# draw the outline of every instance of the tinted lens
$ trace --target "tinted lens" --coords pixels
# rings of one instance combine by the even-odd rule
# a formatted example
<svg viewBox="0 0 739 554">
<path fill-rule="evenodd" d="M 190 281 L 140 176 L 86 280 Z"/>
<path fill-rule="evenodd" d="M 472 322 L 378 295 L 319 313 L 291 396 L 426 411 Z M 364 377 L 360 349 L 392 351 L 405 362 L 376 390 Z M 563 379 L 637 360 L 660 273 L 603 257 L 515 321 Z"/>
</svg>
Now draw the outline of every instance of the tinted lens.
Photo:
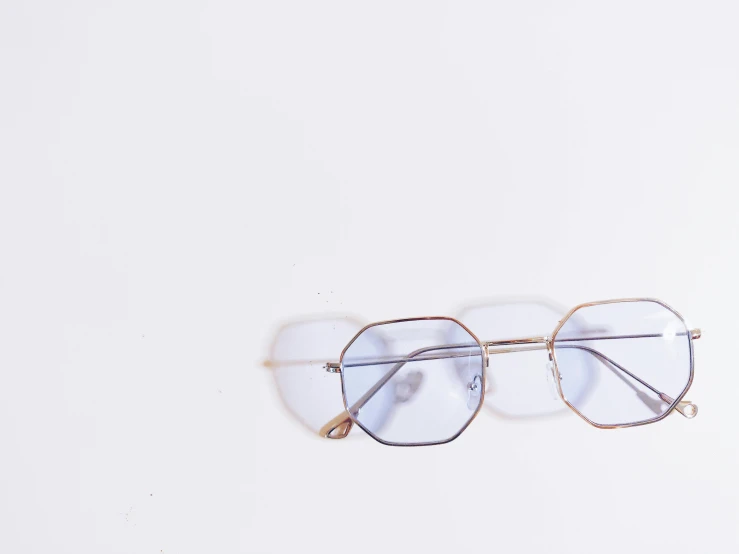
<svg viewBox="0 0 739 554">
<path fill-rule="evenodd" d="M 652 421 L 664 415 L 684 393 L 689 384 L 692 370 L 691 341 L 689 332 L 683 320 L 670 309 L 655 301 L 635 301 L 603 304 L 584 307 L 574 312 L 554 337 L 554 348 L 562 393 L 565 399 L 584 416 L 594 423 L 602 425 L 619 425 Z"/>
<path fill-rule="evenodd" d="M 459 324 L 448 319 L 430 319 L 381 324 L 367 328 L 349 345 L 342 358 L 342 378 L 346 408 L 360 425 L 375 438 L 390 444 L 424 444 L 445 442 L 454 438 L 466 427 L 480 406 L 484 384 L 482 348 L 476 339 Z M 448 337 L 456 337 L 457 343 L 448 343 Z"/>
</svg>

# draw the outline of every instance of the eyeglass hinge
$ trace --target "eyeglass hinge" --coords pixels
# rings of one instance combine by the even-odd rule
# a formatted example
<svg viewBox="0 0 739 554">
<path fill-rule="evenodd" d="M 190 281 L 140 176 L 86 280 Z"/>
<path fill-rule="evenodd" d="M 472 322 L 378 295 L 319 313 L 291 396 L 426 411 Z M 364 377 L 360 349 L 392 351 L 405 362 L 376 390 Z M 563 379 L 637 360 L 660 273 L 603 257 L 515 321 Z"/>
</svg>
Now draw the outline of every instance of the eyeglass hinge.
<svg viewBox="0 0 739 554">
<path fill-rule="evenodd" d="M 690 331 L 691 337 L 691 339 L 696 340 L 701 338 L 702 333 L 700 329 L 693 329 Z"/>
<path fill-rule="evenodd" d="M 337 362 L 329 362 L 324 365 L 324 368 L 327 372 L 332 373 L 341 373 L 341 364 Z"/>
</svg>

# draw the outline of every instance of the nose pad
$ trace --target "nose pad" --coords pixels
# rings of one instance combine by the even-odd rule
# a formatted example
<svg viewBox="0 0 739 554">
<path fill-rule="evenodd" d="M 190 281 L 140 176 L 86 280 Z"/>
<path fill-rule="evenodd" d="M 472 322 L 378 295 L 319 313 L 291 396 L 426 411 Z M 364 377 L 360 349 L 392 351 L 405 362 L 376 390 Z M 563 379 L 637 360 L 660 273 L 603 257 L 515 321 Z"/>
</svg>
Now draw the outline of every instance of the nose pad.
<svg viewBox="0 0 739 554">
<path fill-rule="evenodd" d="M 553 362 L 549 361 L 546 366 L 547 370 L 546 371 L 547 380 L 549 384 L 549 388 L 552 399 L 559 399 L 559 393 L 557 383 L 556 384 L 557 377 L 555 373 Z"/>
<path fill-rule="evenodd" d="M 420 371 L 410 371 L 402 379 L 397 381 L 395 387 L 395 401 L 398 403 L 404 403 L 411 399 L 420 387 L 423 381 L 423 373 Z"/>
<path fill-rule="evenodd" d="M 473 411 L 477 409 L 479 405 L 482 394 L 482 380 L 480 374 L 474 376 L 472 380 L 467 384 L 468 394 L 467 405 L 468 409 Z"/>
</svg>

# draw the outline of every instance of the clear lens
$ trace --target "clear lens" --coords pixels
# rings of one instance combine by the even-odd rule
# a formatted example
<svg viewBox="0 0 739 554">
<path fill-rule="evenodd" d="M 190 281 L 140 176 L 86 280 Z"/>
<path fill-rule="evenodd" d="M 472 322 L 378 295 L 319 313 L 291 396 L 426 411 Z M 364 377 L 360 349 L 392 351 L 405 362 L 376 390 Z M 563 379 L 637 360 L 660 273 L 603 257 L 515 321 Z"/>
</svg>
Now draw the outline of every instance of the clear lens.
<svg viewBox="0 0 739 554">
<path fill-rule="evenodd" d="M 573 313 L 554 337 L 554 352 L 560 376 L 559 384 L 564 398 L 584 416 L 594 423 L 602 425 L 618 425 L 648 422 L 660 418 L 682 396 L 690 382 L 692 363 L 690 334 L 683 320 L 670 309 L 655 301 L 635 301 L 602 304 L 584 307 Z"/>
<path fill-rule="evenodd" d="M 390 444 L 424 444 L 445 442 L 454 438 L 466 427 L 480 406 L 484 384 L 483 365 L 483 351 L 478 341 L 456 322 L 446 319 L 425 319 L 375 325 L 365 330 L 349 345 L 342 358 L 342 377 L 346 407 L 360 425 L 377 439 Z M 459 342 L 449 343 L 447 338 L 453 336 Z"/>
</svg>

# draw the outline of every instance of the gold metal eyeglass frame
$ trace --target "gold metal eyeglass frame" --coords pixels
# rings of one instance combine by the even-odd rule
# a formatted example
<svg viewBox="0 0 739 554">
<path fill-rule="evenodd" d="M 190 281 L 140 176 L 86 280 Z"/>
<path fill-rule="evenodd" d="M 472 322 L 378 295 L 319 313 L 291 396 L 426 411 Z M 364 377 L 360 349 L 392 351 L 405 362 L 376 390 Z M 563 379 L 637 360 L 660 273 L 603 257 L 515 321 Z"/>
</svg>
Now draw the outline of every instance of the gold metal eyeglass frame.
<svg viewBox="0 0 739 554">
<path fill-rule="evenodd" d="M 342 375 L 342 393 L 345 410 L 333 418 L 321 428 L 320 434 L 326 438 L 339 439 L 346 438 L 355 423 L 377 441 L 390 446 L 421 446 L 447 443 L 459 437 L 477 416 L 483 407 L 486 388 L 487 371 L 491 355 L 536 350 L 547 350 L 558 394 L 567 406 L 590 425 L 604 429 L 624 428 L 655 423 L 675 411 L 690 419 L 697 415 L 698 407 L 690 401 L 683 400 L 693 382 L 694 370 L 693 341 L 701 337 L 700 329 L 689 329 L 682 315 L 662 301 L 651 298 L 626 298 L 585 303 L 575 306 L 559 321 L 551 335 L 487 341 L 482 341 L 468 328 L 455 318 L 439 316 L 408 318 L 375 322 L 363 327 L 342 350 L 339 361 L 326 363 L 324 367 L 327 372 Z M 575 344 L 563 346 L 567 348 L 579 348 L 593 355 L 609 366 L 654 392 L 669 407 L 653 418 L 632 423 L 605 425 L 591 421 L 569 402 L 562 391 L 560 375 L 554 345 L 557 335 L 565 324 L 578 310 L 591 306 L 627 302 L 650 302 L 658 304 L 673 313 L 682 323 L 687 331 L 678 335 L 687 334 L 689 339 L 690 371 L 687 384 L 681 393 L 674 399 L 649 384 L 607 356 L 592 348 Z M 355 414 L 409 361 L 429 360 L 468 356 L 468 354 L 451 353 L 443 354 L 427 354 L 432 351 L 460 349 L 465 347 L 479 347 L 482 354 L 482 378 L 479 405 L 470 418 L 454 436 L 440 441 L 416 443 L 399 443 L 386 441 L 377 436 L 358 421 Z M 394 363 L 393 367 L 359 399 L 352 406 L 348 406 L 343 373 L 345 354 L 358 337 L 372 327 L 389 324 L 424 320 L 446 320 L 457 324 L 474 339 L 475 343 L 441 345 L 419 349 L 405 356 L 383 359 L 382 363 Z M 592 337 L 588 340 L 600 340 L 657 337 L 662 334 L 639 334 Z M 368 360 L 363 363 L 351 365 L 373 365 L 378 360 Z M 581 340 L 576 338 L 565 338 L 561 342 Z"/>
</svg>

